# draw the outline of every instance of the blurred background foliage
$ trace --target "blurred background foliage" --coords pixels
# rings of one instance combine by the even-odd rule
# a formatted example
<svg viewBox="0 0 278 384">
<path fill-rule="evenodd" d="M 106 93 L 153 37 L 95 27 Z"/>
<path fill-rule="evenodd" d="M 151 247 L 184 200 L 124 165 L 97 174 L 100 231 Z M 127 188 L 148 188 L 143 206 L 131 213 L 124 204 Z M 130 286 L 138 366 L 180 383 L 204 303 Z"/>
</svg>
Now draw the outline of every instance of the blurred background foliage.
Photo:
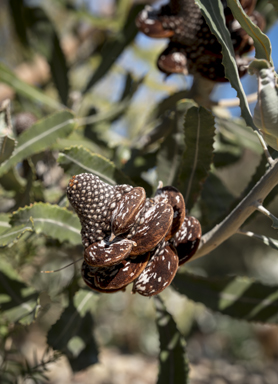
<svg viewBox="0 0 278 384">
<path fill-rule="evenodd" d="M 179 167 L 184 149 L 183 134 L 184 115 L 194 102 L 185 100 L 192 83 L 191 76 L 172 75 L 166 80 L 156 67 L 156 58 L 165 46 L 165 40 L 151 40 L 137 32 L 133 19 L 145 4 L 128 0 L 81 1 L 75 0 L 48 0 L 42 1 L 0 0 L 0 101 L 10 98 L 13 133 L 1 113 L 0 123 L 1 135 L 8 135 L 17 140 L 21 135 L 19 117 L 22 112 L 32 113 L 32 123 L 55 112 L 54 121 L 68 121 L 65 129 L 50 138 L 0 175 L 0 235 L 7 232 L 11 212 L 36 202 L 55 204 L 61 211 L 54 212 L 47 206 L 45 215 L 55 219 L 67 205 L 65 191 L 69 178 L 76 170 L 65 160 L 67 155 L 73 156 L 73 150 L 67 152 L 66 147 L 81 146 L 91 152 L 76 151 L 84 159 L 89 158 L 94 169 L 94 160 L 89 157 L 89 153 L 99 154 L 112 161 L 119 171 L 113 173 L 115 180 L 129 178 L 133 184 L 143 186 L 151 197 L 159 179 L 171 184 L 178 184 Z M 155 383 L 158 372 L 159 334 L 163 334 L 160 321 L 171 313 L 170 332 L 179 332 L 180 346 L 186 338 L 191 383 L 278 383 L 278 326 L 246 323 L 241 315 L 238 319 L 212 311 L 170 288 L 162 293 L 165 306 L 156 299 L 157 312 L 153 301 L 126 291 L 111 295 L 91 293 L 80 279 L 80 262 L 53 274 L 41 274 L 40 270 L 54 270 L 80 258 L 82 254 L 81 241 L 65 234 L 50 235 L 50 228 L 41 228 L 35 223 L 23 223 L 22 218 L 14 216 L 13 220 L 20 237 L 13 234 L 0 250 L 0 292 L 1 304 L 0 331 L 0 376 L 3 382 L 45 382 L 48 377 L 51 383 Z M 216 123 L 213 164 L 197 202 L 190 201 L 191 212 L 200 220 L 204 234 L 227 215 L 239 200 L 255 172 L 258 178 L 266 170 L 262 150 L 253 132 L 245 127 L 238 107 L 215 106 L 213 110 Z M 272 295 L 277 294 L 278 272 L 277 251 L 254 239 L 235 235 L 210 254 L 183 267 L 183 271 L 206 277 L 238 275 L 256 279 L 263 284 L 273 284 Z M 267 0 L 258 0 L 257 9 L 266 17 L 268 34 L 273 46 L 273 61 L 277 64 L 277 10 Z M 273 238 L 278 238 L 266 217 L 257 214 L 245 225 L 248 230 Z M 215 101 L 236 96 L 229 84 L 216 85 L 211 97 Z M 247 75 L 242 80 L 246 94 L 257 92 L 256 78 Z M 277 215 L 277 187 L 268 199 L 268 208 Z M 64 106 L 71 110 L 76 118 L 74 128 L 70 116 L 62 115 Z M 196 300 L 206 304 L 206 291 L 201 291 Z M 70 216 L 63 218 L 79 230 L 78 223 Z M 277 298 L 273 303 L 275 319 L 272 323 L 277 323 Z M 47 133 L 49 128 L 46 121 L 41 128 Z M 189 283 L 188 293 L 195 287 L 193 281 Z"/>
</svg>

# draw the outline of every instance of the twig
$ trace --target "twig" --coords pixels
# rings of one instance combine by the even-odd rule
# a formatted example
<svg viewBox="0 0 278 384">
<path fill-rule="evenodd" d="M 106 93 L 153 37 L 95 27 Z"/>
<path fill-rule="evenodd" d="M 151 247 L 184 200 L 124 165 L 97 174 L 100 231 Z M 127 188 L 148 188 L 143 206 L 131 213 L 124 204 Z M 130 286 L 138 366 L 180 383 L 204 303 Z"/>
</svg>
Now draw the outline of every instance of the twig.
<svg viewBox="0 0 278 384">
<path fill-rule="evenodd" d="M 235 234 L 245 221 L 253 212 L 257 210 L 258 205 L 261 205 L 265 198 L 278 183 L 278 160 L 275 160 L 266 173 L 248 194 L 228 216 L 220 223 L 202 237 L 198 251 L 195 254 L 190 261 L 194 260 L 208 254 L 230 237 Z"/>
<path fill-rule="evenodd" d="M 236 107 L 240 105 L 239 100 L 238 98 L 233 98 L 231 99 L 222 99 L 215 103 L 217 104 L 214 105 L 218 106 L 223 107 Z M 257 92 L 251 94 L 246 96 L 249 104 L 254 102 L 257 101 Z"/>
</svg>

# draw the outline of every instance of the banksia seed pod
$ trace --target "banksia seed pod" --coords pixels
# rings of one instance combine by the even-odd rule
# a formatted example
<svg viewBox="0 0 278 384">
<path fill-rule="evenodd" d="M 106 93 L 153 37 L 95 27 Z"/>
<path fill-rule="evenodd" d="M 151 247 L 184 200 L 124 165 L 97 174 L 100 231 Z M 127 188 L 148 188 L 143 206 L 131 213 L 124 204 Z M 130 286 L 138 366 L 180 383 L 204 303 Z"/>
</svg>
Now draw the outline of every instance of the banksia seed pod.
<svg viewBox="0 0 278 384">
<path fill-rule="evenodd" d="M 201 226 L 198 220 L 192 216 L 186 216 L 184 221 L 179 231 L 177 231 L 172 240 L 172 243 L 175 247 L 177 251 L 179 259 L 179 266 L 183 264 L 189 260 L 196 252 L 198 248 L 202 234 Z"/>
<path fill-rule="evenodd" d="M 69 182 L 67 189 L 67 195 L 70 202 L 80 219 L 82 227 L 81 236 L 82 234 L 82 242 L 85 247 L 87 247 L 97 241 L 103 240 L 106 236 L 111 234 L 111 219 L 113 211 L 125 193 L 131 191 L 133 187 L 125 185 L 120 186 L 117 188 L 107 184 L 102 181 L 98 177 L 91 174 L 84 173 L 79 175 L 73 176 Z"/>
<path fill-rule="evenodd" d="M 158 294 L 168 286 L 170 285 L 177 271 L 179 264 L 179 259 L 172 247 L 164 241 L 162 241 L 157 248 L 154 254 L 151 258 L 147 266 L 135 282 L 133 288 L 133 292 L 137 292 L 144 296 L 152 296 Z"/>
<path fill-rule="evenodd" d="M 148 6 L 138 16 L 136 22 L 138 29 L 150 37 L 161 38 L 168 36 L 170 40 L 168 46 L 160 55 L 157 61 L 158 68 L 167 75 L 174 73 L 180 73 L 185 74 L 189 73 L 194 75 L 198 74 L 213 81 L 222 82 L 226 81 L 224 68 L 222 64 L 222 49 L 220 44 L 210 30 L 199 8 L 193 0 L 170 0 L 170 2 L 162 7 L 157 12 Z M 240 57 L 242 54 L 248 52 L 254 48 L 254 42 L 241 27 L 239 23 L 234 19 L 232 14 L 225 1 L 223 0 L 224 10 L 227 28 L 230 31 L 235 53 L 239 74 L 242 77 L 247 71 L 248 59 Z M 245 11 L 258 26 L 262 29 L 264 28 L 264 21 L 263 17 L 254 11 L 256 0 L 240 0 Z"/>
<path fill-rule="evenodd" d="M 180 229 L 184 221 L 186 212 L 185 207 L 184 199 L 182 195 L 175 187 L 171 186 L 166 186 L 158 189 L 156 191 L 154 199 L 156 202 L 165 200 L 169 204 L 172 206 L 174 214 L 172 222 L 170 229 L 166 235 L 165 239 L 166 241 L 173 237 L 176 232 Z"/>
</svg>

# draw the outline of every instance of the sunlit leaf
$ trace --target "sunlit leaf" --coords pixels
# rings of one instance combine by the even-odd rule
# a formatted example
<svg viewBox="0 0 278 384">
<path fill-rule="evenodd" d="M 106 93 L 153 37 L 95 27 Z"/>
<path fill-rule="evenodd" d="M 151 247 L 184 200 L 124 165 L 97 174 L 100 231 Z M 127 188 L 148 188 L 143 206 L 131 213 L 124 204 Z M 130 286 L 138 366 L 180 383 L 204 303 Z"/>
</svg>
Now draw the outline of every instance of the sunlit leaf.
<svg viewBox="0 0 278 384">
<path fill-rule="evenodd" d="M 22 160 L 48 148 L 58 139 L 69 135 L 73 129 L 75 123 L 73 118 L 73 114 L 67 111 L 61 111 L 37 122 L 21 134 L 18 140 L 18 144 L 15 149 L 12 156 L 0 166 L 0 177 L 4 174 L 12 167 Z"/>
<path fill-rule="evenodd" d="M 273 286 L 261 283 L 246 277 L 221 277 L 217 278 L 197 276 L 187 272 L 177 273 L 173 283 L 178 292 L 185 295 L 190 299 L 203 304 L 213 310 L 232 317 L 244 320 L 269 323 L 278 323 L 278 285 Z"/>
<path fill-rule="evenodd" d="M 186 113 L 184 126 L 185 142 L 185 148 L 180 166 L 179 181 L 179 190 L 184 195 L 186 207 L 189 212 L 201 193 L 202 186 L 209 172 L 213 157 L 213 148 L 215 129 L 214 122 L 214 118 L 209 111 L 202 107 L 191 107 Z"/>
<path fill-rule="evenodd" d="M 73 175 L 83 173 L 92 173 L 100 178 L 104 181 L 108 183 L 113 185 L 117 184 L 132 183 L 123 173 L 118 170 L 112 162 L 100 155 L 91 152 L 85 148 L 80 146 L 73 146 L 72 148 L 66 149 L 59 154 L 58 162 L 68 174 Z"/>
<path fill-rule="evenodd" d="M 36 203 L 28 207 L 22 208 L 12 214 L 10 223 L 13 227 L 19 225 L 26 225 L 30 220 L 33 223 L 35 232 L 39 234 L 43 234 L 52 238 L 56 239 L 61 242 L 67 241 L 74 245 L 82 243 L 81 242 L 80 232 L 81 228 L 79 220 L 77 216 L 69 211 L 56 205 L 52 205 L 45 203 Z"/>
</svg>

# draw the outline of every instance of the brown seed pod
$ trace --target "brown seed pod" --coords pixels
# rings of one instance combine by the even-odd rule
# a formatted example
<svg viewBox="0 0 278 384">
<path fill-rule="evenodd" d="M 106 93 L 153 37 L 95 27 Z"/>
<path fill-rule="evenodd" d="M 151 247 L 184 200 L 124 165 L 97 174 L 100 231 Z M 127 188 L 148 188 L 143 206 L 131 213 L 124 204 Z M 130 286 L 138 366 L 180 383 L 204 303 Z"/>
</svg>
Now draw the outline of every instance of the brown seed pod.
<svg viewBox="0 0 278 384">
<path fill-rule="evenodd" d="M 141 11 L 138 15 L 136 19 L 136 25 L 138 29 L 146 35 L 153 38 L 165 38 L 173 36 L 174 32 L 171 28 L 169 29 L 163 27 L 163 21 L 158 18 L 157 16 L 157 12 L 153 11 L 151 7 L 147 6 L 146 6 L 143 11 Z"/>
<path fill-rule="evenodd" d="M 85 249 L 84 254 L 84 259 L 86 263 L 93 267 L 110 266 L 118 263 L 122 260 L 128 257 L 134 245 L 134 242 L 127 239 L 124 239 L 119 241 L 111 243 L 106 240 L 102 240 L 92 244 Z"/>
<path fill-rule="evenodd" d="M 126 185 L 122 185 L 114 187 L 101 181 L 98 177 L 92 174 L 84 173 L 72 177 L 67 188 L 67 195 L 70 202 L 79 217 L 82 227 L 81 233 L 82 237 L 82 242 L 85 247 L 88 247 L 89 245 L 101 240 L 111 234 L 111 219 L 113 210 L 116 208 L 117 204 L 122 198 L 125 193 L 127 193 L 133 189 L 133 187 Z"/>
<path fill-rule="evenodd" d="M 118 203 L 117 206 L 113 212 L 111 218 L 111 226 L 112 234 L 110 240 L 111 242 L 114 237 L 124 233 L 128 232 L 135 223 L 145 203 L 146 199 L 146 194 L 144 188 L 140 187 L 135 187 L 130 192 L 126 193 Z"/>
<path fill-rule="evenodd" d="M 109 289 L 111 290 L 102 289 L 96 286 L 95 283 L 95 273 L 97 272 L 98 268 L 94 268 L 90 266 L 84 261 L 81 268 L 81 275 L 84 281 L 88 287 L 95 291 L 102 293 L 114 293 L 120 291 L 124 291 L 126 287 L 122 287 L 118 289 Z"/>
<path fill-rule="evenodd" d="M 138 255 L 143 254 L 153 249 L 165 236 L 169 230 L 172 224 L 173 216 L 173 211 L 172 207 L 168 204 L 164 203 L 157 203 L 150 206 L 139 218 L 139 224 L 135 228 L 135 234 L 129 239 L 135 242 L 138 245 L 132 249 L 130 255 Z"/>
<path fill-rule="evenodd" d="M 118 264 L 110 267 L 104 268 L 99 268 L 95 275 L 95 285 L 101 289 L 111 290 L 119 289 L 126 286 L 132 282 L 142 273 L 146 266 L 150 257 L 150 253 L 146 253 L 137 257 L 129 257 L 125 260 Z"/>
<path fill-rule="evenodd" d="M 173 244 L 177 251 L 179 259 L 179 266 L 186 262 L 194 255 L 198 248 L 202 234 L 201 226 L 199 222 L 195 217 L 191 216 L 186 216 L 181 228 L 175 235 L 172 240 Z"/>
<path fill-rule="evenodd" d="M 158 202 L 159 201 L 167 200 L 167 203 L 171 205 L 173 209 L 174 214 L 172 224 L 170 229 L 166 235 L 165 239 L 166 241 L 173 237 L 176 232 L 180 229 L 184 221 L 186 211 L 185 206 L 184 199 L 182 195 L 175 187 L 171 186 L 167 186 L 157 189 L 155 195 L 154 200 Z"/>
<path fill-rule="evenodd" d="M 154 254 L 151 258 L 147 266 L 135 282 L 133 288 L 133 292 L 137 292 L 144 296 L 151 296 L 156 295 L 170 285 L 177 271 L 179 264 L 179 259 L 172 247 L 168 245 L 163 241 L 157 248 Z"/>
</svg>

